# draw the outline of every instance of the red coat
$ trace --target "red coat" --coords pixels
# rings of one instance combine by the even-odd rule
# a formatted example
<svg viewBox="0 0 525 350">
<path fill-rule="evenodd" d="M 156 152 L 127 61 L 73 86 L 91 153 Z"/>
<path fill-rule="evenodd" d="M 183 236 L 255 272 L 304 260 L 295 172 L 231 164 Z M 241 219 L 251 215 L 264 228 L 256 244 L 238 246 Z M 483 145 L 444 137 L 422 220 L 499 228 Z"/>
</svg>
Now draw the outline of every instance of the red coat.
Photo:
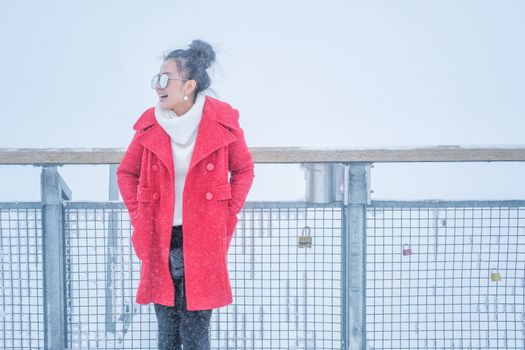
<svg viewBox="0 0 525 350">
<path fill-rule="evenodd" d="M 217 308 L 232 303 L 232 292 L 227 267 L 227 253 L 237 222 L 237 215 L 244 204 L 254 178 L 254 164 L 239 123 L 239 112 L 225 102 L 206 96 L 196 140 L 184 187 L 183 200 L 183 243 L 186 297 L 188 310 L 197 310 Z M 169 267 L 169 252 L 175 201 L 174 184 L 174 165 L 170 137 L 157 122 L 153 107 L 146 110 L 134 125 L 136 132 L 117 170 L 118 184 L 122 197 L 130 215 L 133 232 L 131 238 L 134 249 L 142 264 L 136 299 L 137 304 L 159 303 L 168 306 L 174 306 L 174 290 Z"/>
</svg>

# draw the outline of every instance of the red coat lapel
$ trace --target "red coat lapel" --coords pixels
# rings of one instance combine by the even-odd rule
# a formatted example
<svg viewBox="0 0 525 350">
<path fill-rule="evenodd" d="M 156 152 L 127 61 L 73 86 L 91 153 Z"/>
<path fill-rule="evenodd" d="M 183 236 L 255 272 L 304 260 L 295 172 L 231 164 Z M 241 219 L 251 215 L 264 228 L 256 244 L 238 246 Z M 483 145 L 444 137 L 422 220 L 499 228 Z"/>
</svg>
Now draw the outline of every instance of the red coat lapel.
<svg viewBox="0 0 525 350">
<path fill-rule="evenodd" d="M 234 127 L 234 124 L 227 118 L 232 116 L 221 113 L 217 110 L 209 97 L 207 95 L 203 110 L 203 116 L 200 123 L 190 165 L 188 171 L 189 175 L 194 166 L 200 161 L 216 150 L 236 140 L 236 138 L 233 133 L 228 130 L 224 125 Z"/>
<path fill-rule="evenodd" d="M 203 109 L 203 115 L 199 127 L 193 152 L 188 172 L 189 175 L 192 168 L 200 161 L 216 150 L 236 140 L 234 134 L 228 130 L 225 126 L 232 128 L 236 127 L 234 120 L 235 116 L 230 112 L 221 108 L 217 108 L 217 105 L 212 97 L 205 96 L 205 101 Z M 154 114 L 154 107 L 150 107 L 143 114 L 135 124 L 133 128 L 141 133 L 138 136 L 138 141 L 156 155 L 166 167 L 173 179 L 174 173 L 174 165 L 170 137 L 158 123 Z"/>
</svg>

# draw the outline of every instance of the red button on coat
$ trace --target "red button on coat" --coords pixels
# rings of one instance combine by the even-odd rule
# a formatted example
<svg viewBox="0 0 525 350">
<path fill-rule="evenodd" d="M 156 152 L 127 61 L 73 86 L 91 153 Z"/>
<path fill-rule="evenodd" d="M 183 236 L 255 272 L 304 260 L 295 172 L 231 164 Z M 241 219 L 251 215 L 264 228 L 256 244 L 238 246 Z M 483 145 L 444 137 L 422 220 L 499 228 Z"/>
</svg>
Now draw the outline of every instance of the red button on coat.
<svg viewBox="0 0 525 350">
<path fill-rule="evenodd" d="M 206 198 L 207 200 L 211 200 L 213 198 L 213 194 L 211 192 L 207 192 L 206 194 Z"/>
<path fill-rule="evenodd" d="M 206 167 L 206 169 L 210 171 L 214 169 L 214 164 L 212 163 L 208 163 Z"/>
<path fill-rule="evenodd" d="M 155 192 L 154 194 L 153 192 L 153 198 L 154 200 L 158 200 L 159 198 L 159 194 Z"/>
<path fill-rule="evenodd" d="M 158 166 L 157 165 L 153 165 L 152 167 L 152 171 L 154 172 L 158 172 L 159 170 Z"/>
</svg>

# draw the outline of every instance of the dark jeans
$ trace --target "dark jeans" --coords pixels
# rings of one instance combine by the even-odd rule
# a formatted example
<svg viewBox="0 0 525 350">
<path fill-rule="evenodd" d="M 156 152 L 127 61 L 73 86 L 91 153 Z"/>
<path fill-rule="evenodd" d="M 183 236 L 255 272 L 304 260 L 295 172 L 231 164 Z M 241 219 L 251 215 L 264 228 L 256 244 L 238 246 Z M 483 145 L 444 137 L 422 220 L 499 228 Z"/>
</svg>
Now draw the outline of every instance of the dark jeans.
<svg viewBox="0 0 525 350">
<path fill-rule="evenodd" d="M 158 350 L 182 349 L 187 350 L 210 350 L 209 327 L 211 316 L 213 310 L 203 310 L 189 311 L 187 308 L 184 285 L 184 277 L 176 279 L 172 279 L 175 289 L 175 305 L 171 307 L 159 304 L 154 304 L 158 325 Z M 172 232 L 171 249 L 178 247 L 182 247 L 182 226 L 174 226 Z"/>
</svg>

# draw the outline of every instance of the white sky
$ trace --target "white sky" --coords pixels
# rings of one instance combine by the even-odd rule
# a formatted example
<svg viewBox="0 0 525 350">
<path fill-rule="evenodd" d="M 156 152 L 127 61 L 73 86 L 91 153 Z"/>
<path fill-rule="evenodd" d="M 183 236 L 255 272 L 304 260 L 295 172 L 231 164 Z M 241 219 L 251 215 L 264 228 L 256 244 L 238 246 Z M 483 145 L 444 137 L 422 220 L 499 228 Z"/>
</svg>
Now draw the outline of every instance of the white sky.
<svg viewBox="0 0 525 350">
<path fill-rule="evenodd" d="M 249 146 L 294 146 L 338 148 L 426 145 L 480 145 L 525 144 L 525 44 L 525 1 L 392 1 L 140 1 L 63 1 L 24 1 L 0 3 L 0 102 L 2 106 L 0 136 L 0 148 L 79 147 L 126 147 L 131 139 L 133 122 L 156 101 L 148 81 L 158 70 L 162 53 L 173 48 L 186 47 L 195 37 L 208 41 L 217 51 L 218 62 L 211 72 L 213 88 L 219 97 L 241 110 L 241 122 Z M 372 173 L 373 199 L 449 198 L 454 199 L 525 199 L 525 163 L 442 164 L 376 164 Z M 303 195 L 303 176 L 297 165 L 274 166 L 257 164 L 255 182 L 248 200 L 297 199 Z M 107 200 L 107 166 L 67 166 L 60 169 L 76 200 Z M 0 200 L 37 200 L 39 196 L 39 167 L 0 166 Z"/>
</svg>

